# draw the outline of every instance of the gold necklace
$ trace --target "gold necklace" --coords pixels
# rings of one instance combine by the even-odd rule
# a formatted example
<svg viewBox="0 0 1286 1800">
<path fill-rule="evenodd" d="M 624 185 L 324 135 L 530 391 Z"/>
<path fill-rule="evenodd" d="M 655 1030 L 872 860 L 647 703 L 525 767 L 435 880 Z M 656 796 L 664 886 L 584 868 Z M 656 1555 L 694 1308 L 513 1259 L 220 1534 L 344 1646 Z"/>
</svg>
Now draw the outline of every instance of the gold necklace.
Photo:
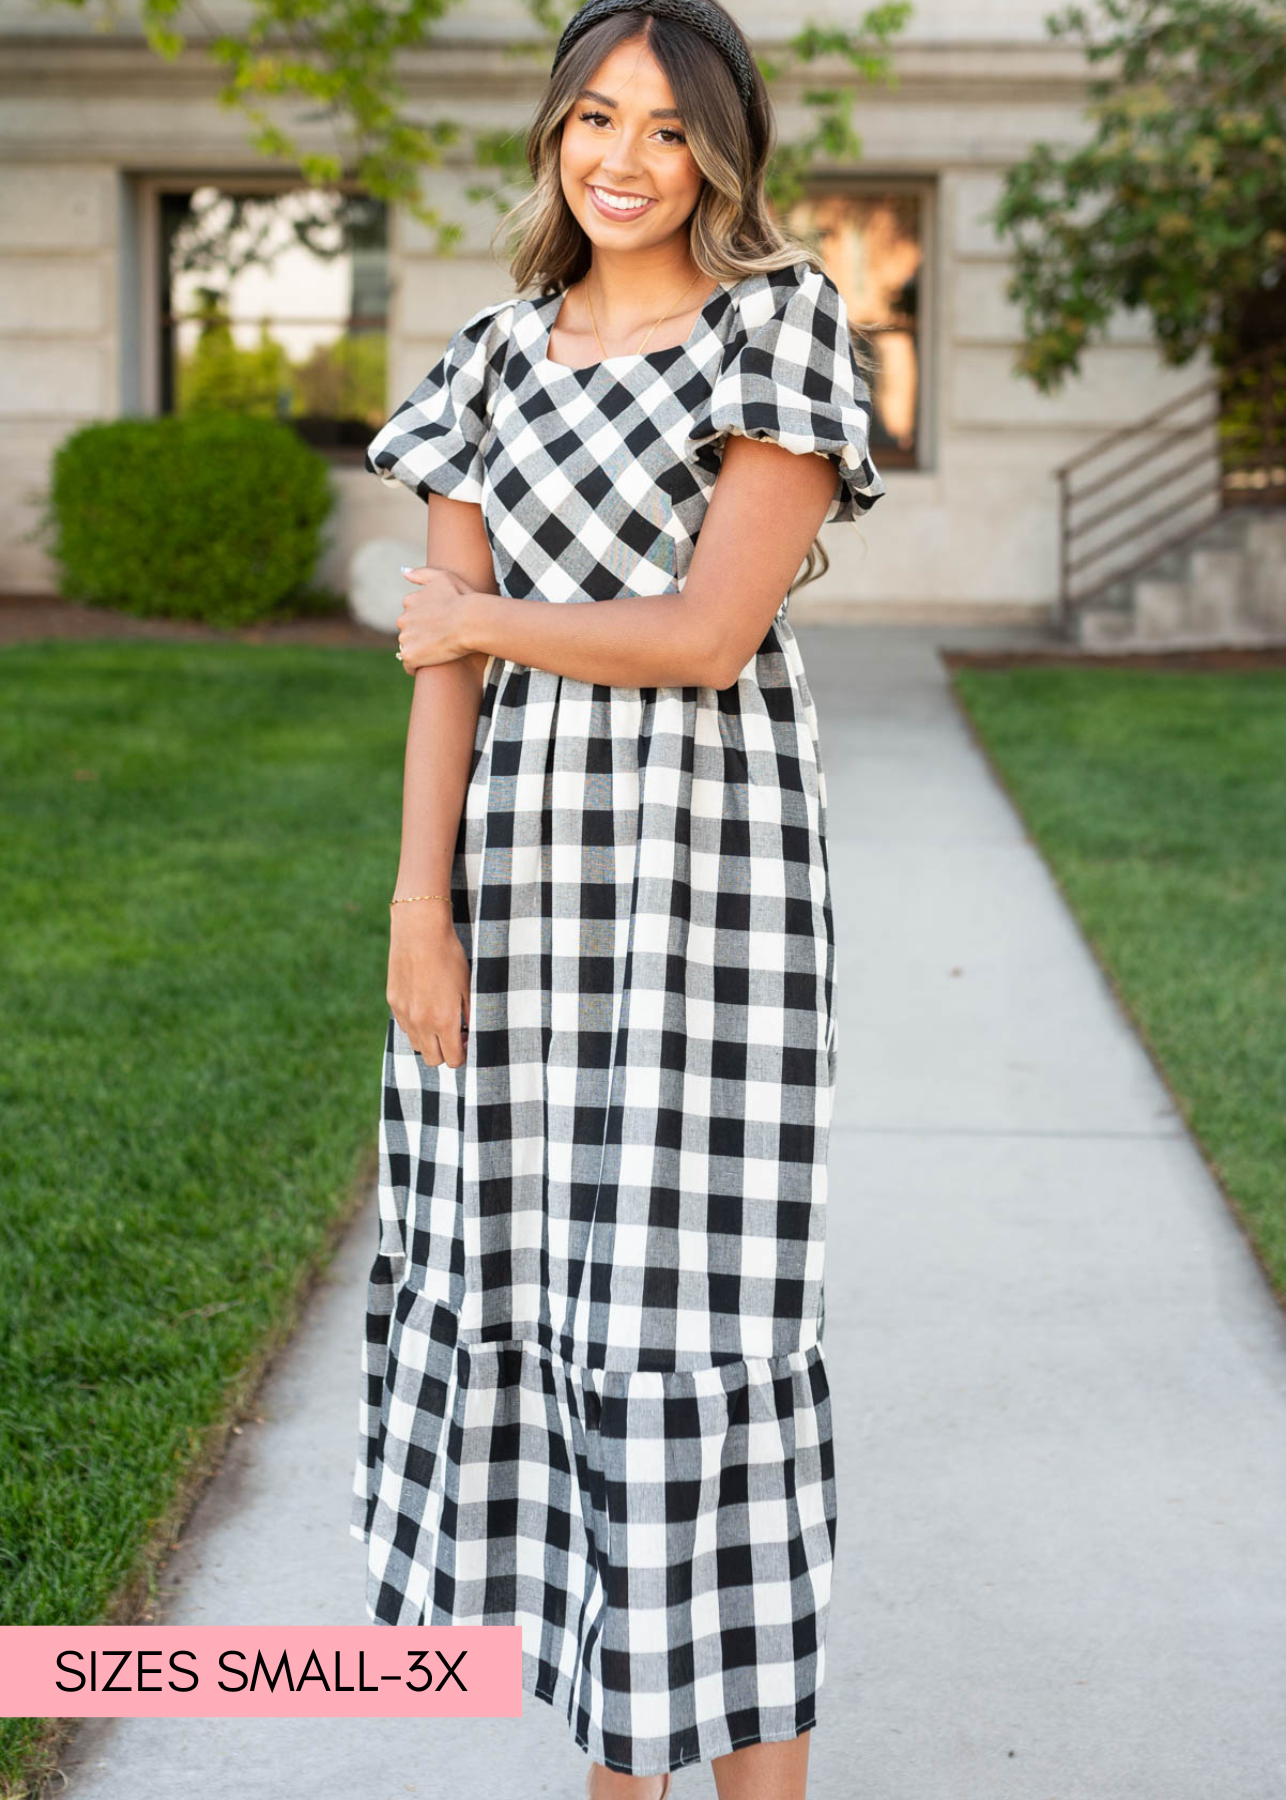
<svg viewBox="0 0 1286 1800">
<path fill-rule="evenodd" d="M 672 305 L 650 328 L 633 354 L 641 354 L 643 347 L 659 325 L 674 312 L 681 301 L 701 277 L 701 271 L 695 276 Z M 598 329 L 588 285 L 587 277 L 582 279 L 594 331 L 604 361 L 610 360 Z"/>
</svg>

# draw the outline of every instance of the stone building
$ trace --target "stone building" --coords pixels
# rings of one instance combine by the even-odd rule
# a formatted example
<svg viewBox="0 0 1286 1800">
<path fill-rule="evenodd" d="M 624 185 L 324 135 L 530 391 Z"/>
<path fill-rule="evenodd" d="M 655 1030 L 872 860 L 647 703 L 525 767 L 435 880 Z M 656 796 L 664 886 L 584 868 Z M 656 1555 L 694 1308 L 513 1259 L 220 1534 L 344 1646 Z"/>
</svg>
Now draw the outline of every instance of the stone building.
<svg viewBox="0 0 1286 1800">
<path fill-rule="evenodd" d="M 1058 592 L 1057 464 L 1191 384 L 1201 369 L 1166 370 L 1151 347 L 1144 316 L 1125 316 L 1061 394 L 1045 397 L 1011 371 L 1019 324 L 1003 293 L 1008 257 L 985 218 L 1004 168 L 1038 138 L 1069 141 L 1083 135 L 1084 63 L 1073 45 L 1047 37 L 1044 0 L 985 0 L 969 7 L 922 0 L 892 55 L 898 85 L 861 90 L 854 119 L 865 144 L 859 166 L 817 169 L 806 208 L 855 320 L 871 329 L 881 359 L 873 450 L 889 495 L 861 525 L 828 526 L 829 574 L 800 593 L 797 616 L 1043 619 Z M 51 455 L 63 435 L 83 422 L 172 406 L 176 329 L 165 252 L 195 193 L 272 193 L 290 183 L 250 148 L 243 118 L 215 102 L 220 76 L 197 47 L 168 64 L 150 51 L 127 12 L 103 30 L 94 12 L 37 0 L 0 0 L 0 513 L 0 591 L 51 592 L 56 575 L 32 532 Z M 315 338 L 346 324 L 387 325 L 387 410 L 415 385 L 468 313 L 512 290 L 506 271 L 488 248 L 498 211 L 464 197 L 472 172 L 450 151 L 425 180 L 428 197 L 467 227 L 455 255 L 439 256 L 425 227 L 395 212 L 366 256 L 353 259 L 349 290 L 299 329 Z M 469 129 L 526 127 L 547 65 L 505 49 L 527 16 L 503 0 L 469 0 L 445 19 L 431 49 L 406 59 L 404 73 L 415 108 L 456 117 Z M 354 550 L 370 538 L 423 536 L 422 503 L 364 472 L 352 426 L 329 447 L 340 495 L 322 578 L 342 588 Z M 765 0 L 743 0 L 737 11 L 756 47 L 767 53 L 796 27 Z M 801 81 L 783 82 L 775 95 L 783 138 L 802 130 Z M 825 0 L 815 16 L 852 16 Z"/>
</svg>

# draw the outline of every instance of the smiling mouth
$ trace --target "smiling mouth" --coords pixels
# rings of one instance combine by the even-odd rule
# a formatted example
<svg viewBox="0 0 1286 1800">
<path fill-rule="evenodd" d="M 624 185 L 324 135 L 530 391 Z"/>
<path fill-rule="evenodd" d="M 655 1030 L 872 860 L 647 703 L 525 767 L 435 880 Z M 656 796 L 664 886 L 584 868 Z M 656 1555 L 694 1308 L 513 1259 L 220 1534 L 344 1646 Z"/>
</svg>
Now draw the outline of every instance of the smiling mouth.
<svg viewBox="0 0 1286 1800">
<path fill-rule="evenodd" d="M 601 211 L 615 217 L 632 217 L 647 211 L 657 202 L 650 197 L 640 196 L 612 195 L 611 191 L 591 184 L 586 184 L 596 204 Z"/>
</svg>

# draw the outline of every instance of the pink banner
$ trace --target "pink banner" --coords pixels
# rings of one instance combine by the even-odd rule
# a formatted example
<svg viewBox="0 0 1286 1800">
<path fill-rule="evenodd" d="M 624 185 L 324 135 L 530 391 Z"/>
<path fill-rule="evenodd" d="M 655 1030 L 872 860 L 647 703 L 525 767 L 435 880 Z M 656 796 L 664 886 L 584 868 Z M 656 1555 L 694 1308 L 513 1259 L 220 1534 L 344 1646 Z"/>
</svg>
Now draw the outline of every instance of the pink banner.
<svg viewBox="0 0 1286 1800">
<path fill-rule="evenodd" d="M 216 1626 L 0 1627 L 0 1716 L 70 1718 L 106 1716 L 169 1717 L 343 1717 L 368 1716 L 515 1717 L 521 1715 L 521 1626 L 482 1627 L 225 1628 Z"/>
</svg>

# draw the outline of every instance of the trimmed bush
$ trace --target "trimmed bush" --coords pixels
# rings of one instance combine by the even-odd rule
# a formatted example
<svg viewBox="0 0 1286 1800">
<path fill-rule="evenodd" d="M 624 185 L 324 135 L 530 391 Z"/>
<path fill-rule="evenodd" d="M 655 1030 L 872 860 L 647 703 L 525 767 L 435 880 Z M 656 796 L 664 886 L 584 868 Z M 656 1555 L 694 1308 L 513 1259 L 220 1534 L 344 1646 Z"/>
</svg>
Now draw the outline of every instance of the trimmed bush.
<svg viewBox="0 0 1286 1800">
<path fill-rule="evenodd" d="M 141 615 L 197 620 L 220 626 L 243 625 L 308 606 L 311 579 L 322 548 L 321 527 L 336 503 L 328 463 L 280 421 L 228 413 L 131 418 L 85 425 L 63 440 L 53 458 L 48 515 L 53 534 L 51 553 L 62 569 L 62 592 L 67 598 Z"/>
</svg>

